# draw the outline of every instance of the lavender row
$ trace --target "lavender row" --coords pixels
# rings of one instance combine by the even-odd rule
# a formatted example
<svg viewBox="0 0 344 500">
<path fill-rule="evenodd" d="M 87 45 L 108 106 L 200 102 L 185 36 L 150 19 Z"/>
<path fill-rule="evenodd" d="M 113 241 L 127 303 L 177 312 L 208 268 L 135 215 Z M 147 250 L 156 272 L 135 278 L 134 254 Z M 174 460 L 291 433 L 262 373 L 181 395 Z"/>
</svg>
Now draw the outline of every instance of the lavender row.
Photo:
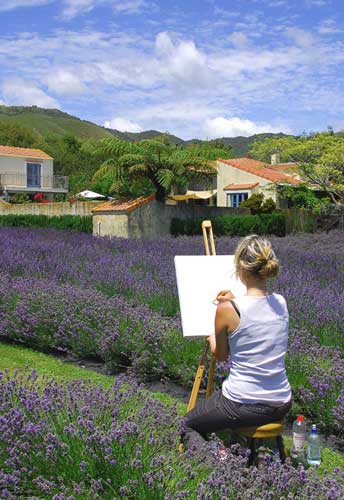
<svg viewBox="0 0 344 500">
<path fill-rule="evenodd" d="M 145 303 L 162 314 L 172 316 L 178 314 L 178 304 L 173 257 L 178 254 L 204 254 L 202 238 L 191 238 L 165 239 L 154 241 L 140 241 L 120 239 L 94 238 L 90 235 L 46 229 L 34 230 L 23 228 L 1 228 L 0 250 L 2 258 L 0 268 L 13 276 L 43 279 L 49 279 L 56 283 L 64 283 L 100 291 L 108 296 L 120 295 L 132 298 L 138 302 Z M 281 273 L 274 285 L 275 289 L 286 296 L 290 309 L 292 324 L 297 327 L 304 327 L 316 334 L 322 345 L 340 345 L 344 354 L 344 291 L 344 254 L 343 250 L 344 238 L 343 232 L 334 232 L 328 235 L 324 234 L 291 236 L 284 238 L 271 238 L 282 265 Z M 233 238 L 220 238 L 216 241 L 218 254 L 233 253 L 238 240 Z"/>
<path fill-rule="evenodd" d="M 0 428 L 2 436 L 0 450 L 0 497 L 5 500 L 107 500 L 134 498 L 138 500 L 214 500 L 242 498 L 249 500 L 258 499 L 283 500 L 336 500 L 344 497 L 344 474 L 339 468 L 322 480 L 314 469 L 306 471 L 301 465 L 296 469 L 288 463 L 281 465 L 279 461 L 268 458 L 261 469 L 247 467 L 247 451 L 236 446 L 232 446 L 227 463 L 212 466 L 207 458 L 212 455 L 209 447 L 200 455 L 188 453 L 181 456 L 177 453 L 178 438 L 182 423 L 175 408 L 158 402 L 141 389 L 133 378 L 118 377 L 112 387 L 106 390 L 83 381 L 62 385 L 54 381 L 40 381 L 33 372 L 27 379 L 17 375 L 13 377 L 0 373 Z"/>
<path fill-rule="evenodd" d="M 199 355 L 202 349 L 202 341 L 183 341 L 178 320 L 174 318 L 164 318 L 146 306 L 122 297 L 106 297 L 100 292 L 46 280 L 15 278 L 0 272 L 0 339 L 21 343 L 40 350 L 65 352 L 81 358 L 94 358 L 104 361 L 112 372 L 118 372 L 129 368 L 142 380 L 155 380 L 163 378 L 171 378 L 182 384 L 190 386 L 196 372 Z M 292 385 L 295 399 L 307 415 L 315 418 L 324 431 L 343 435 L 344 413 L 343 389 L 344 375 L 344 361 L 339 349 L 319 345 L 316 338 L 305 330 L 292 329 L 287 361 L 288 375 Z M 229 366 L 224 364 L 217 369 L 217 384 L 228 372 Z"/>
</svg>

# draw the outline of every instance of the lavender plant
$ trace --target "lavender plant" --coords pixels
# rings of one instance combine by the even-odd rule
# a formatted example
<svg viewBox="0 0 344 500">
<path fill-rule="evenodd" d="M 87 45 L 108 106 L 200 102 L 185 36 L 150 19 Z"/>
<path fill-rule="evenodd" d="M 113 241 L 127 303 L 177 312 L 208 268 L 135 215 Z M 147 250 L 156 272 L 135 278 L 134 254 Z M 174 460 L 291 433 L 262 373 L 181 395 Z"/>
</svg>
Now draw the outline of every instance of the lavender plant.
<svg viewBox="0 0 344 500">
<path fill-rule="evenodd" d="M 207 446 L 203 454 L 187 453 L 181 456 L 176 452 L 181 421 L 174 406 L 165 406 L 148 395 L 133 378 L 117 377 L 113 386 L 107 390 L 84 381 L 76 381 L 65 385 L 52 380 L 39 380 L 33 371 L 30 376 L 0 374 L 0 498 L 6 500 L 104 500 L 125 499 L 166 500 L 193 499 L 214 500 L 243 498 L 248 499 L 341 499 L 344 493 L 344 471 L 336 470 L 322 479 L 314 472 L 281 464 L 268 458 L 261 469 L 247 468 L 247 452 L 237 446 L 232 446 L 227 463 L 222 464 L 206 460 L 212 454 Z"/>
<path fill-rule="evenodd" d="M 173 258 L 175 254 L 202 254 L 204 250 L 201 238 L 195 237 L 169 238 L 151 242 L 120 239 L 94 238 L 89 235 L 49 229 L 1 228 L 0 249 L 0 338 L 27 344 L 43 350 L 62 350 L 80 357 L 95 357 L 106 362 L 114 372 L 129 367 L 142 379 L 172 378 L 183 384 L 191 384 L 201 349 L 201 342 L 183 341 L 181 336 Z M 343 232 L 332 232 L 331 234 L 299 235 L 271 239 L 281 262 L 281 272 L 274 285 L 275 290 L 285 295 L 290 310 L 291 328 L 287 367 L 296 403 L 295 408 L 316 420 L 324 431 L 343 435 L 344 325 L 344 275 Z M 220 238 L 216 242 L 218 255 L 233 253 L 238 239 Z M 218 383 L 228 371 L 228 364 L 218 370 Z"/>
</svg>

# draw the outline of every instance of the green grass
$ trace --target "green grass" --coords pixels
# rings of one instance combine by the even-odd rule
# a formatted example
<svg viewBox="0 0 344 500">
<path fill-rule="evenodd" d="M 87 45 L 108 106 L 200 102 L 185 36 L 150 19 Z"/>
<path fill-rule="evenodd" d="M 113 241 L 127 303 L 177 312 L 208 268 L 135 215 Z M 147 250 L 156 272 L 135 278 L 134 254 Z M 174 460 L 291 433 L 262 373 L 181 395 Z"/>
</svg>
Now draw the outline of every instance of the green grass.
<svg viewBox="0 0 344 500">
<path fill-rule="evenodd" d="M 63 361 L 56 358 L 50 355 L 36 352 L 28 348 L 24 348 L 0 343 L 0 371 L 6 370 L 10 375 L 16 371 L 27 374 L 35 369 L 39 378 L 52 378 L 64 382 L 81 379 L 88 380 L 95 384 L 102 384 L 104 388 L 109 388 L 113 382 L 113 377 L 97 373 L 91 370 L 85 369 Z M 344 469 L 344 456 L 327 447 L 322 447 L 322 464 L 318 471 L 319 475 L 325 475 L 331 472 L 337 467 Z M 163 403 L 172 405 L 176 403 L 175 399 L 168 395 L 154 392 L 150 395 Z M 180 415 L 184 415 L 186 410 L 186 404 L 177 402 L 177 408 Z M 284 437 L 286 447 L 290 449 L 291 443 L 291 438 Z"/>
<path fill-rule="evenodd" d="M 79 379 L 88 380 L 95 384 L 102 384 L 105 389 L 109 388 L 113 384 L 114 376 L 103 375 L 92 370 L 82 368 L 55 358 L 54 356 L 37 352 L 31 349 L 12 345 L 4 344 L 0 342 L 0 371 L 6 370 L 10 375 L 17 371 L 27 374 L 34 369 L 40 379 L 44 378 L 53 378 L 62 382 L 66 382 Z M 177 400 L 166 394 L 154 392 L 150 394 L 156 399 L 166 404 L 175 404 Z M 177 407 L 180 414 L 184 416 L 186 409 L 186 405 L 182 403 L 178 403 Z"/>
</svg>

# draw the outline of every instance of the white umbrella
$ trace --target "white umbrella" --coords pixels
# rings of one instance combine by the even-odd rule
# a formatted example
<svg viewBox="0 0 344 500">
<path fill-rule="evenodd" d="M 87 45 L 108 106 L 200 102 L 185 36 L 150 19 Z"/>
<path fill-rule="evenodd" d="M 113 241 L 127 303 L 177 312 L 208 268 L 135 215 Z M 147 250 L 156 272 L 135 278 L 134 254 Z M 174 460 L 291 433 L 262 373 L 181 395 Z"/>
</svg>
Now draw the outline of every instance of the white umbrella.
<svg viewBox="0 0 344 500">
<path fill-rule="evenodd" d="M 102 195 L 95 192 L 89 190 L 85 190 L 77 194 L 76 197 L 81 197 L 90 199 L 99 198 L 106 198 L 106 197 Z"/>
</svg>

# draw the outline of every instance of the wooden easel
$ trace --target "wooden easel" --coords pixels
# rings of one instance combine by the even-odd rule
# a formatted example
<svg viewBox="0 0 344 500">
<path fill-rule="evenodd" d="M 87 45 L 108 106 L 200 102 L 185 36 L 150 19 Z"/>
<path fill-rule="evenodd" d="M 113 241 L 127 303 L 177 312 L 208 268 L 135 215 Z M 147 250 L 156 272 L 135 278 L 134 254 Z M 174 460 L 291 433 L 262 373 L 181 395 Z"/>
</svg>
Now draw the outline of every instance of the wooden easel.
<svg viewBox="0 0 344 500">
<path fill-rule="evenodd" d="M 203 352 L 200 359 L 188 405 L 187 412 L 191 411 L 195 407 L 201 382 L 205 368 L 209 347 L 209 343 L 206 339 Z M 207 220 L 202 222 L 202 230 L 206 256 L 212 255 L 215 256 L 216 252 L 211 221 Z M 216 357 L 212 353 L 209 368 L 209 372 L 206 391 L 206 397 L 209 398 L 213 391 L 215 370 L 216 366 Z M 180 444 L 179 451 L 183 452 L 183 444 Z"/>
</svg>

